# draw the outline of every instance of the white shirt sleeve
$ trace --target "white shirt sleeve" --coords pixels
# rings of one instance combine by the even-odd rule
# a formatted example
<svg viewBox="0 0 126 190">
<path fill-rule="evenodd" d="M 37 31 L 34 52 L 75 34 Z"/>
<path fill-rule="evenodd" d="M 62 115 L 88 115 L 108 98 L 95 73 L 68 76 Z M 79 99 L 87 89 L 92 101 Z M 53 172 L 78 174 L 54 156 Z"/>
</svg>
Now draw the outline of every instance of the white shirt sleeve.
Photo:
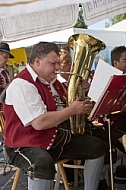
<svg viewBox="0 0 126 190">
<path fill-rule="evenodd" d="M 32 120 L 44 113 L 47 112 L 46 106 L 42 100 L 42 99 L 37 89 L 34 85 L 23 79 L 19 78 L 15 79 L 11 82 L 6 91 L 6 97 L 5 102 L 7 105 L 11 105 L 13 106 L 16 113 L 22 122 L 24 126 L 25 126 L 29 125 Z"/>
</svg>

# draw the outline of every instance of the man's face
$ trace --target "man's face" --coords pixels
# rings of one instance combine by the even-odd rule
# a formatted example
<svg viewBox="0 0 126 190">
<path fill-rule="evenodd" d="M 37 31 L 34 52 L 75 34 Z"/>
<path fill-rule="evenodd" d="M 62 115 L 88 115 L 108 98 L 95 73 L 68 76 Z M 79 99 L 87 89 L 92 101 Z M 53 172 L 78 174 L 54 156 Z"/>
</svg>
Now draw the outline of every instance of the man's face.
<svg viewBox="0 0 126 190">
<path fill-rule="evenodd" d="M 4 52 L 0 51 L 0 68 L 3 68 L 6 64 L 8 62 L 9 54 L 6 52 Z"/>
<path fill-rule="evenodd" d="M 70 55 L 68 54 L 61 56 L 60 59 L 60 71 L 67 72 L 69 72 L 71 67 L 72 62 L 71 59 Z"/>
<path fill-rule="evenodd" d="M 59 69 L 59 57 L 56 53 L 52 51 L 53 52 L 51 52 L 45 57 L 41 59 L 42 58 L 36 58 L 35 70 L 38 75 L 45 80 L 49 82 L 50 82 L 56 78 L 56 71 L 60 70 Z"/>
<path fill-rule="evenodd" d="M 121 55 L 119 60 L 118 61 L 114 60 L 113 65 L 114 63 L 114 67 L 122 71 L 124 72 L 122 73 L 126 73 L 126 52 L 123 52 Z"/>
</svg>

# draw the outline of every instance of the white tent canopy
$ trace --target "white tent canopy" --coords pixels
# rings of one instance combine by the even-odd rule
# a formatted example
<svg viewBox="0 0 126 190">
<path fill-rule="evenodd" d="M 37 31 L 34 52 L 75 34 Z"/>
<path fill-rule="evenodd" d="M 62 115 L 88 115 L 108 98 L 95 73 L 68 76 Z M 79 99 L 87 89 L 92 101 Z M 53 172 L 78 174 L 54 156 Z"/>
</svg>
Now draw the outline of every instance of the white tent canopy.
<svg viewBox="0 0 126 190">
<path fill-rule="evenodd" d="M 118 31 L 122 31 L 126 32 L 126 19 L 124 20 L 123 20 L 105 29 L 107 30 Z"/>
<path fill-rule="evenodd" d="M 15 42 L 9 43 L 11 49 L 15 48 L 22 47 L 30 46 L 41 41 L 55 42 L 66 43 L 67 43 L 69 37 L 74 34 L 79 33 L 85 33 L 93 36 L 103 41 L 106 45 L 107 46 L 113 46 L 122 45 L 126 45 L 126 32 L 112 31 L 102 30 L 84 29 L 75 28 L 71 28 L 69 29 L 68 29 L 52 33 L 43 35 L 41 36 L 25 40 L 23 40 Z"/>
<path fill-rule="evenodd" d="M 109 0 L 104 1 L 84 0 L 22 0 L 18 1 L 14 0 L 5 0 L 7 1 L 0 0 L 0 40 L 8 42 L 15 41 L 45 34 L 61 30 L 67 29 L 74 26 L 77 20 L 79 3 L 81 3 L 84 11 L 84 20 L 87 25 L 92 24 L 101 20 L 126 12 L 126 0 L 107 1 Z"/>
</svg>

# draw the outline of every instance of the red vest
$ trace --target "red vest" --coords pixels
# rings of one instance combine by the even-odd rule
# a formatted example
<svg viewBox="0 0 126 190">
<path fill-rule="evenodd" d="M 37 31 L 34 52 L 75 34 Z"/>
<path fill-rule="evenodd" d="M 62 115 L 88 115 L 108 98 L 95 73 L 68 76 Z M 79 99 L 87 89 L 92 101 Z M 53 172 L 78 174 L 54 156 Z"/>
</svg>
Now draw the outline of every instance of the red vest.
<svg viewBox="0 0 126 190">
<path fill-rule="evenodd" d="M 9 75 L 8 75 L 7 71 L 3 69 L 0 74 L 0 85 L 9 83 L 10 81 Z"/>
<path fill-rule="evenodd" d="M 8 72 L 6 70 L 2 69 L 2 71 L 0 73 L 0 85 L 6 84 L 10 82 L 10 80 Z M 0 101 L 0 111 L 3 111 L 3 105 Z M 1 93 L 4 89 L 3 87 L 0 87 L 0 95 Z"/>
<path fill-rule="evenodd" d="M 43 130 L 36 130 L 30 125 L 26 127 L 24 127 L 24 126 L 15 112 L 13 108 L 13 106 L 4 104 L 5 121 L 4 133 L 5 137 L 4 142 L 6 146 L 14 148 L 21 147 L 40 147 L 44 149 L 50 149 L 57 135 L 57 128 L 55 127 L 49 129 Z M 36 86 L 40 95 L 41 95 L 42 99 L 47 107 L 47 111 L 53 111 L 57 110 L 57 108 L 55 100 L 50 89 L 50 85 L 46 85 L 42 83 L 37 79 L 35 83 L 27 69 L 25 69 L 19 73 L 16 77 L 17 78 L 21 78 L 28 81 L 29 82 Z M 64 89 L 58 80 L 56 80 L 54 84 L 55 88 L 57 91 L 63 102 L 65 102 L 64 96 L 65 98 L 65 93 Z"/>
</svg>

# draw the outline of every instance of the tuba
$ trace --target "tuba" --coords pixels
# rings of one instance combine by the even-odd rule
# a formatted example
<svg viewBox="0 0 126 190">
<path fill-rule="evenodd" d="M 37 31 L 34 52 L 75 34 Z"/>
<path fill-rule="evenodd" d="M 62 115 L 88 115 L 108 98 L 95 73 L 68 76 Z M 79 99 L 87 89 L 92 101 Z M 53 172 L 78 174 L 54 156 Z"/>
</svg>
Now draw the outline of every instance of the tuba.
<svg viewBox="0 0 126 190">
<path fill-rule="evenodd" d="M 90 72 L 92 67 L 93 61 L 96 55 L 97 54 L 106 47 L 104 43 L 101 41 L 89 35 L 85 34 L 74 34 L 76 35 L 72 35 L 68 40 L 68 44 L 71 49 L 73 49 L 74 55 L 73 63 L 71 69 L 69 77 L 68 86 L 68 105 L 70 105 L 78 96 L 79 98 L 79 99 L 83 101 L 87 98 L 84 92 L 83 92 L 81 83 L 82 79 L 88 79 L 90 75 Z M 82 114 L 84 115 L 75 115 L 71 117 L 70 118 L 70 124 L 71 132 L 74 134 L 84 134 L 85 130 L 85 126 L 87 117 L 87 114 Z"/>
</svg>

